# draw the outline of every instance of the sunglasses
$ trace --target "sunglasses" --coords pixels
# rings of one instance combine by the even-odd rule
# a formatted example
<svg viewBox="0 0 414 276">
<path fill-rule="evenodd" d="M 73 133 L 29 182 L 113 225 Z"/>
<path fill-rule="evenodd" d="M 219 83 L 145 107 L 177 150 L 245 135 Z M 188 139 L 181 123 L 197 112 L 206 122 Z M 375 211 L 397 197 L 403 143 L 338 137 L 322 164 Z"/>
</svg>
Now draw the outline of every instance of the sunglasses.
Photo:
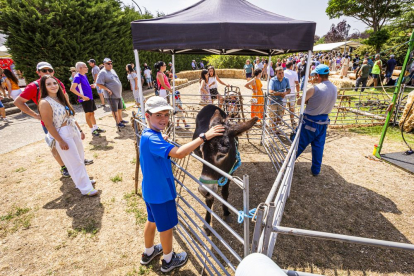
<svg viewBox="0 0 414 276">
<path fill-rule="evenodd" d="M 51 73 L 55 71 L 52 69 L 41 69 L 40 71 L 44 73 Z"/>
<path fill-rule="evenodd" d="M 108 65 L 112 65 L 112 63 L 105 63 Z"/>
</svg>

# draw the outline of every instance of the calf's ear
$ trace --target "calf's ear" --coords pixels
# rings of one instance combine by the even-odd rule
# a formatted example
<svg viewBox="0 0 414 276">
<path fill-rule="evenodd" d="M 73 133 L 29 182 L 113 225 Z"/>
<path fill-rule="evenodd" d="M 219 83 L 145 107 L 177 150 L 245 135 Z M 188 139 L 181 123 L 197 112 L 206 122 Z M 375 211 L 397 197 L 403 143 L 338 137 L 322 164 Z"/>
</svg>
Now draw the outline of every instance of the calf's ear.
<svg viewBox="0 0 414 276">
<path fill-rule="evenodd" d="M 254 124 L 258 121 L 258 117 L 255 117 L 250 120 L 246 122 L 236 124 L 231 126 L 229 130 L 229 135 L 238 136 L 253 127 Z"/>
<path fill-rule="evenodd" d="M 223 124 L 225 123 L 226 119 L 222 117 L 219 109 L 217 109 L 213 115 L 210 120 L 209 128 L 211 128 L 213 126 Z"/>
</svg>

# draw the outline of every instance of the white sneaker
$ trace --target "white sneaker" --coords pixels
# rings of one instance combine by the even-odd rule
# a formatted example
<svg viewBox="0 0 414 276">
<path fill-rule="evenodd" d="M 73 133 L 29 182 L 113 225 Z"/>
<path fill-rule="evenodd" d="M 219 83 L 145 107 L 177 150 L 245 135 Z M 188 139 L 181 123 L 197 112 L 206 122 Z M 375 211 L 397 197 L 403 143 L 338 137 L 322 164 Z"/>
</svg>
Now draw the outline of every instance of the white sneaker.
<svg viewBox="0 0 414 276">
<path fill-rule="evenodd" d="M 12 121 L 11 120 L 6 118 L 2 118 L 3 121 L 7 123 L 11 123 Z"/>
</svg>

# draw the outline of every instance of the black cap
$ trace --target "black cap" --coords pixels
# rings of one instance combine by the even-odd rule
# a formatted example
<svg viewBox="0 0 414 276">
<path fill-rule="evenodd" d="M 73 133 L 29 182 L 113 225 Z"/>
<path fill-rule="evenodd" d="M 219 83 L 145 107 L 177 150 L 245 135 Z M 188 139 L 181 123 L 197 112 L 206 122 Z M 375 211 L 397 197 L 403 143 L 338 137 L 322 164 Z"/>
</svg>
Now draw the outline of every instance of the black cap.
<svg viewBox="0 0 414 276">
<path fill-rule="evenodd" d="M 96 61 L 94 59 L 90 59 L 89 61 L 88 59 L 88 62 L 96 64 Z"/>
</svg>

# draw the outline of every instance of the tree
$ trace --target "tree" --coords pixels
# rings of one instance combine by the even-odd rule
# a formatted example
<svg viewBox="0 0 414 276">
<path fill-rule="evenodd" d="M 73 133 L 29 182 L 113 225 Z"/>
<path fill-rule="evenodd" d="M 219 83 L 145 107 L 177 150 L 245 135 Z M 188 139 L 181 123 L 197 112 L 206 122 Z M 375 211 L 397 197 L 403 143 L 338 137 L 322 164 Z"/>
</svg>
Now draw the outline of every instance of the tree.
<svg viewBox="0 0 414 276">
<path fill-rule="evenodd" d="M 347 24 L 346 20 L 344 20 L 340 22 L 335 26 L 335 24 L 332 24 L 330 29 L 326 35 L 324 37 L 326 42 L 330 43 L 337 42 L 345 41 L 348 39 L 349 29 L 350 31 L 350 26 L 351 25 Z"/>
<path fill-rule="evenodd" d="M 316 43 L 321 37 L 315 34 L 314 37 L 314 43 Z"/>
<path fill-rule="evenodd" d="M 373 29 L 371 42 L 375 44 L 376 51 L 379 52 L 384 41 L 381 37 L 384 33 L 375 34 L 383 28 L 386 23 L 393 19 L 398 17 L 407 11 L 408 5 L 411 5 L 412 0 L 378 0 L 374 1 L 370 0 L 329 0 L 326 12 L 330 19 L 334 18 L 338 18 L 342 16 L 349 16 L 360 20 Z"/>
</svg>

